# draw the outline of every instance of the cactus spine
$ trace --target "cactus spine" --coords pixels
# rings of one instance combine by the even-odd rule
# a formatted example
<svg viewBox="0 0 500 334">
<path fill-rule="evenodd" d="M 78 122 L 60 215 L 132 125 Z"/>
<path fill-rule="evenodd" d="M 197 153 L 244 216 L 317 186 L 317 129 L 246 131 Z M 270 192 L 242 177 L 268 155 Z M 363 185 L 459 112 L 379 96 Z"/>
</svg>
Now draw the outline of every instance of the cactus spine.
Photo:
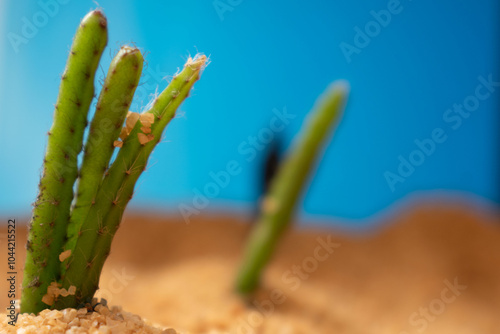
<svg viewBox="0 0 500 334">
<path fill-rule="evenodd" d="M 294 207 L 307 180 L 308 175 L 321 150 L 322 145 L 330 131 L 338 120 L 346 102 L 348 91 L 348 85 L 342 82 L 334 82 L 319 99 L 313 111 L 309 115 L 299 135 L 295 140 L 285 159 L 281 164 L 271 184 L 270 189 L 264 200 L 260 216 L 248 242 L 236 283 L 237 290 L 243 294 L 251 293 L 258 285 L 262 270 L 270 259 L 279 238 L 287 227 L 292 217 Z"/>
<path fill-rule="evenodd" d="M 90 300 L 98 288 L 99 279 L 102 268 L 110 250 L 112 240 L 118 228 L 125 208 L 132 196 L 135 184 L 141 174 L 145 169 L 149 156 L 156 145 L 160 142 L 163 131 L 175 114 L 178 107 L 188 95 L 193 85 L 199 78 L 206 61 L 206 56 L 200 56 L 194 59 L 189 59 L 181 73 L 175 76 L 169 85 L 155 100 L 151 109 L 140 115 L 152 114 L 154 121 L 147 132 L 139 119 L 123 144 L 115 160 L 107 173 L 97 194 L 95 204 L 91 207 L 85 220 L 80 230 L 78 239 L 74 251 L 69 259 L 69 265 L 63 279 L 62 288 L 68 288 L 73 285 L 77 287 L 76 294 L 61 298 L 56 305 L 59 308 L 77 304 Z M 139 136 L 147 133 L 152 136 L 150 141 L 141 143 Z"/>
<path fill-rule="evenodd" d="M 75 203 L 71 212 L 70 224 L 68 228 L 68 241 L 64 249 L 73 251 L 78 237 L 78 233 L 89 210 L 95 201 L 98 189 L 103 179 L 104 173 L 107 169 L 114 150 L 113 144 L 119 135 L 141 75 L 143 64 L 143 57 L 137 48 L 123 46 L 112 61 L 96 106 L 95 114 L 90 126 L 88 139 L 84 149 L 84 158 L 80 169 Z M 65 271 L 64 265 L 61 271 Z"/>
<path fill-rule="evenodd" d="M 66 236 L 66 230 L 69 218 L 71 201 L 73 197 L 73 186 L 77 176 L 77 156 L 81 150 L 84 130 L 87 122 L 87 115 L 94 93 L 94 77 L 101 56 L 107 41 L 107 21 L 103 14 L 97 10 L 89 13 L 81 22 L 77 30 L 62 79 L 54 114 L 54 122 L 49 134 L 47 149 L 38 193 L 30 223 L 30 231 L 27 246 L 27 254 L 24 274 L 21 313 L 37 313 L 47 306 L 40 301 L 50 283 L 59 279 L 60 273 L 60 264 L 58 256 L 62 251 Z"/>
</svg>

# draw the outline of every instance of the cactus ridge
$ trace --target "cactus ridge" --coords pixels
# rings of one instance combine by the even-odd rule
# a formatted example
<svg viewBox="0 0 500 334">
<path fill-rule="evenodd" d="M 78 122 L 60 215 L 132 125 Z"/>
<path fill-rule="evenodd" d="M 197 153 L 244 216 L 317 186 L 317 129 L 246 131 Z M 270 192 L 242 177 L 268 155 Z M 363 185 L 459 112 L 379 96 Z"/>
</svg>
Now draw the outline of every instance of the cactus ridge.
<svg viewBox="0 0 500 334">
<path fill-rule="evenodd" d="M 192 87 L 199 78 L 202 70 L 206 64 L 207 58 L 203 55 L 193 59 L 189 59 L 181 72 L 175 76 L 165 90 L 157 97 L 149 110 L 140 115 L 154 114 L 154 121 L 150 126 L 150 131 L 153 139 L 146 142 L 141 143 L 139 136 L 144 134 L 144 124 L 138 120 L 121 147 L 115 160 L 107 172 L 97 193 L 94 205 L 89 208 L 88 213 L 79 231 L 74 251 L 68 260 L 68 266 L 62 281 L 63 288 L 69 288 L 72 284 L 78 288 L 76 294 L 61 298 L 56 302 L 56 307 L 60 308 L 85 302 L 92 298 L 98 287 L 100 274 L 105 261 L 109 254 L 112 240 L 119 226 L 125 208 L 132 197 L 136 182 L 146 167 L 148 159 L 155 146 L 160 142 L 163 131 L 175 114 L 176 110 L 189 94 Z"/>
<path fill-rule="evenodd" d="M 78 28 L 72 45 L 65 70 L 62 76 L 58 99 L 55 108 L 53 125 L 50 130 L 38 195 L 35 202 L 31 220 L 24 274 L 21 313 L 37 313 L 47 307 L 41 300 L 51 282 L 58 280 L 60 276 L 60 263 L 57 256 L 62 252 L 70 213 L 70 207 L 73 196 L 73 186 L 78 173 L 77 164 L 77 157 L 82 147 L 83 136 L 87 121 L 87 115 L 94 93 L 94 79 L 99 61 L 107 41 L 107 20 L 100 11 L 92 11 L 83 19 Z"/>
</svg>

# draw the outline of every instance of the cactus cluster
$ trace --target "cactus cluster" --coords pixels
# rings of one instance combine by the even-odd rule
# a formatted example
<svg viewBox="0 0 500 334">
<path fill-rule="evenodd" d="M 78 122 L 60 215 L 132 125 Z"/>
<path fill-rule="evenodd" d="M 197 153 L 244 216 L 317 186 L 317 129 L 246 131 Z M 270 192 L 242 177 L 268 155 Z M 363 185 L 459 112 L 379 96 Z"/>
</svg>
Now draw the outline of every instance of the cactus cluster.
<svg viewBox="0 0 500 334">
<path fill-rule="evenodd" d="M 29 229 L 21 306 L 21 313 L 38 313 L 45 308 L 57 308 L 76 307 L 91 300 L 98 287 L 100 274 L 126 206 L 132 197 L 136 182 L 146 167 L 148 159 L 155 146 L 161 141 L 163 131 L 200 76 L 208 58 L 202 55 L 188 59 L 180 73 L 176 74 L 164 91 L 155 98 L 150 109 L 139 114 L 128 111 L 140 79 L 144 60 L 139 48 L 122 46 L 111 63 L 96 105 L 94 117 L 89 127 L 87 141 L 83 144 L 88 112 L 94 96 L 94 77 L 102 54 L 107 42 L 107 21 L 101 10 L 94 10 L 87 14 L 77 29 L 62 78 L 54 115 L 54 121 L 50 130 L 38 195 L 35 202 Z M 83 161 L 78 166 L 78 156 L 83 147 Z M 116 159 L 110 161 L 117 148 Z"/>
<path fill-rule="evenodd" d="M 348 90 L 348 84 L 342 81 L 338 81 L 331 84 L 319 99 L 314 109 L 310 113 L 302 128 L 273 177 L 268 191 L 263 200 L 259 218 L 250 236 L 240 269 L 236 281 L 236 288 L 241 294 L 246 295 L 253 292 L 258 286 L 260 277 L 264 268 L 270 259 L 279 239 L 290 223 L 296 204 L 316 161 L 320 155 L 323 145 L 329 134 L 340 118 L 347 100 Z"/>
</svg>

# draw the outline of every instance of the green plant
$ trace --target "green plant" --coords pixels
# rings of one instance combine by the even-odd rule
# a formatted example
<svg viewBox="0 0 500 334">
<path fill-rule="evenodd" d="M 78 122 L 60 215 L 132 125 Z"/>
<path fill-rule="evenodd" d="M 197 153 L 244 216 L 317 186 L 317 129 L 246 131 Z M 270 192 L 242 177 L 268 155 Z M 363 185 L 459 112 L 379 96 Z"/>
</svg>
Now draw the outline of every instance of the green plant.
<svg viewBox="0 0 500 334">
<path fill-rule="evenodd" d="M 262 271 L 270 259 L 280 237 L 289 225 L 295 206 L 312 168 L 329 133 L 340 117 L 346 103 L 348 92 L 348 85 L 343 82 L 334 82 L 319 99 L 302 128 L 300 133 L 295 139 L 291 148 L 280 165 L 271 183 L 270 188 L 263 201 L 260 215 L 248 241 L 243 260 L 236 282 L 236 288 L 243 295 L 253 292 L 258 285 Z"/>
<path fill-rule="evenodd" d="M 86 15 L 77 30 L 62 79 L 47 147 L 39 190 L 30 223 L 21 304 L 21 313 L 37 313 L 44 309 L 74 307 L 91 300 L 98 287 L 100 273 L 110 250 L 112 240 L 119 225 L 126 206 L 132 197 L 136 182 L 146 167 L 148 159 L 155 146 L 161 141 L 163 131 L 200 76 L 208 58 L 202 55 L 188 59 L 180 73 L 174 76 L 167 88 L 155 99 L 150 109 L 140 114 L 132 113 L 128 110 L 140 78 L 143 64 L 143 57 L 137 48 L 126 46 L 122 47 L 112 61 L 96 105 L 95 115 L 91 123 L 80 168 L 77 159 L 81 150 L 89 107 L 94 95 L 94 77 L 102 53 L 107 42 L 107 21 L 101 10 L 95 10 Z M 120 147 L 116 157 L 110 165 L 115 147 Z M 78 182 L 75 195 L 72 190 L 78 177 Z"/>
</svg>

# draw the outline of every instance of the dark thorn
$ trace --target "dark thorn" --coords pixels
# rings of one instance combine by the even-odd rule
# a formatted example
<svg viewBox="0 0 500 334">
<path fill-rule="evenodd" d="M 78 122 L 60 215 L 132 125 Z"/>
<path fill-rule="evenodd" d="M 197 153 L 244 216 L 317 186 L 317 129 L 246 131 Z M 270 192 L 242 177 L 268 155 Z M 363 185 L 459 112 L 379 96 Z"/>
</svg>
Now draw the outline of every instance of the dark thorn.
<svg viewBox="0 0 500 334">
<path fill-rule="evenodd" d="M 101 28 L 105 29 L 107 27 L 107 23 L 106 18 L 103 17 L 100 21 L 99 23 Z"/>
<path fill-rule="evenodd" d="M 27 286 L 27 288 L 38 287 L 41 285 L 41 282 L 39 282 L 39 278 L 37 277 L 35 277 Z"/>
</svg>

